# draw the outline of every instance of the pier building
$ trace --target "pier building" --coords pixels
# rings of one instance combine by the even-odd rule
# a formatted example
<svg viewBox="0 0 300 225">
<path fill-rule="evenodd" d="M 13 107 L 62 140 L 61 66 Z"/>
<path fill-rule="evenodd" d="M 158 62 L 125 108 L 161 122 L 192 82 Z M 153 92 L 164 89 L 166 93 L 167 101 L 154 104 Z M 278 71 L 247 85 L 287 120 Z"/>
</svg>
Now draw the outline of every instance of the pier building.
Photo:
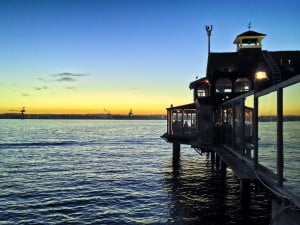
<svg viewBox="0 0 300 225">
<path fill-rule="evenodd" d="M 256 182 L 268 189 L 273 196 L 272 205 L 272 219 L 269 223 L 278 225 L 291 224 L 300 224 L 300 208 L 299 183 L 287 185 L 291 177 L 285 174 L 285 170 L 289 163 L 289 159 L 285 158 L 285 153 L 289 152 L 289 146 L 285 145 L 286 138 L 284 134 L 291 127 L 285 126 L 287 119 L 299 120 L 299 114 L 291 114 L 289 110 L 291 103 L 295 113 L 300 111 L 298 100 L 300 96 L 300 51 L 268 51 L 262 49 L 262 42 L 266 34 L 249 30 L 236 36 L 233 42 L 236 46 L 236 52 L 210 52 L 210 38 L 213 26 L 206 26 L 209 42 L 206 74 L 204 77 L 191 82 L 189 87 L 193 92 L 192 102 L 185 105 L 175 106 L 171 105 L 167 110 L 167 132 L 161 136 L 168 142 L 173 143 L 173 156 L 179 157 L 181 144 L 189 145 L 200 153 L 204 152 L 211 156 L 211 161 L 218 167 L 230 167 L 240 182 L 241 198 L 246 198 L 249 193 L 249 182 Z M 273 124 L 267 133 L 272 133 L 274 139 L 266 144 L 267 134 L 262 130 L 264 126 L 261 121 L 269 121 Z M 263 152 L 269 152 L 271 162 L 264 163 L 263 158 Z M 299 163 L 299 151 L 293 155 Z M 295 171 L 294 175 L 299 176 L 299 172 Z M 300 133 L 296 133 L 295 138 L 299 137 Z M 269 106 L 271 110 L 265 110 Z"/>
</svg>

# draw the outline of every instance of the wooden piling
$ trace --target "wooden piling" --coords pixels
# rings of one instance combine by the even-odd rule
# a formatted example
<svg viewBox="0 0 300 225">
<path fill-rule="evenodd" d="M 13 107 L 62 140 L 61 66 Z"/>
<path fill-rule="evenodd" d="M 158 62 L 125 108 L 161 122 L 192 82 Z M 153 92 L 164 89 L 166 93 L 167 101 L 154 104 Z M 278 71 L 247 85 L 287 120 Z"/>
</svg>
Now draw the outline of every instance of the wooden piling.
<svg viewBox="0 0 300 225">
<path fill-rule="evenodd" d="M 220 158 L 218 154 L 216 154 L 216 169 L 219 169 L 220 167 Z"/>
<path fill-rule="evenodd" d="M 174 142 L 173 143 L 173 160 L 179 160 L 180 158 L 180 143 Z"/>
<path fill-rule="evenodd" d="M 248 179 L 240 179 L 240 198 L 242 206 L 246 206 L 247 207 L 250 202 L 250 180 Z"/>
<path fill-rule="evenodd" d="M 213 151 L 211 151 L 211 166 L 213 167 L 215 163 L 215 152 Z"/>
<path fill-rule="evenodd" d="M 221 169 L 222 171 L 226 171 L 227 166 L 225 162 L 222 160 L 221 161 Z"/>
</svg>

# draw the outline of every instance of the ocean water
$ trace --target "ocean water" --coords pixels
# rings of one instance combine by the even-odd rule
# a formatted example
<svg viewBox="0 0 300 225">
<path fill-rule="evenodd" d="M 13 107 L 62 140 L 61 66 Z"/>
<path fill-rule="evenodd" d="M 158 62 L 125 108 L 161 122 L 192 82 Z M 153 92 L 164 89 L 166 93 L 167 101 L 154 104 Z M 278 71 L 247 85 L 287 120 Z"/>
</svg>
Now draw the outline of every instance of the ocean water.
<svg viewBox="0 0 300 225">
<path fill-rule="evenodd" d="M 239 194 L 239 182 L 234 176 L 231 170 L 218 170 L 212 166 L 209 158 L 205 155 L 200 155 L 188 146 L 182 146 L 181 157 L 179 161 L 173 161 L 171 144 L 164 142 L 160 137 L 166 130 L 166 121 L 143 121 L 129 120 L 125 121 L 103 120 L 0 120 L 0 224 L 183 224 L 219 225 L 224 224 L 268 224 L 270 217 L 270 197 L 263 191 L 257 192 L 253 184 L 251 188 L 251 197 L 247 205 L 240 201 Z"/>
<path fill-rule="evenodd" d="M 284 158 L 284 176 L 285 180 L 283 184 L 291 193 L 295 195 L 300 196 L 300 149 L 300 121 L 285 121 L 283 124 L 283 144 L 284 152 L 283 150 Z M 277 126 L 276 122 L 259 122 L 259 163 L 269 168 L 277 175 L 277 131 Z"/>
</svg>

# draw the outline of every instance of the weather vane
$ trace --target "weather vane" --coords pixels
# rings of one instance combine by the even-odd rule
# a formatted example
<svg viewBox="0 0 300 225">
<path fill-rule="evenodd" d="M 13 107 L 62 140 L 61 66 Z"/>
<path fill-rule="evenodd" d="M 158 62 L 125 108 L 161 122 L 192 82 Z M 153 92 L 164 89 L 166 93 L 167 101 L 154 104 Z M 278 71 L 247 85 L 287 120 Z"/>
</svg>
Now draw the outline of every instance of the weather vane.
<svg viewBox="0 0 300 225">
<path fill-rule="evenodd" d="M 251 24 L 251 20 L 248 25 L 248 26 L 249 32 L 252 27 Z"/>
</svg>

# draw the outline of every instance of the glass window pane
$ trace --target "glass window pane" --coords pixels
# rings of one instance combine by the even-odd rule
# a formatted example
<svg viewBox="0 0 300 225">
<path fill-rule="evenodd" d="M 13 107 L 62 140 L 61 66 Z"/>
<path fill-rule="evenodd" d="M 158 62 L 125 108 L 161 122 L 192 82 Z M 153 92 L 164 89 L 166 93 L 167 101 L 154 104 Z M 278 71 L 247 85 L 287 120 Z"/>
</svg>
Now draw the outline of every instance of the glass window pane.
<svg viewBox="0 0 300 225">
<path fill-rule="evenodd" d="M 253 120 L 253 116 L 254 100 L 254 96 L 252 95 L 247 97 L 246 96 L 245 102 L 244 115 L 245 119 L 244 123 L 244 127 L 245 141 L 246 141 L 245 146 L 245 151 L 247 156 L 251 158 L 254 158 L 254 141 L 253 137 L 254 133 Z"/>
<path fill-rule="evenodd" d="M 228 93 L 232 92 L 232 83 L 230 79 L 226 78 L 221 78 L 217 80 L 216 85 L 216 93 Z"/>
<path fill-rule="evenodd" d="M 277 125 L 276 121 L 277 109 L 277 92 L 273 92 L 264 96 L 258 98 L 259 103 L 259 107 L 258 114 L 259 118 L 258 127 L 258 158 L 259 163 L 266 167 L 270 169 L 275 173 L 277 173 Z"/>
<path fill-rule="evenodd" d="M 235 92 L 245 92 L 250 90 L 250 82 L 248 78 L 239 78 L 235 80 L 234 89 Z"/>
<path fill-rule="evenodd" d="M 300 164 L 299 160 L 300 152 L 300 116 L 300 83 L 298 83 L 283 89 L 283 113 L 284 117 L 283 130 L 284 166 L 284 179 L 285 177 L 284 185 L 293 193 L 300 196 Z"/>
</svg>

